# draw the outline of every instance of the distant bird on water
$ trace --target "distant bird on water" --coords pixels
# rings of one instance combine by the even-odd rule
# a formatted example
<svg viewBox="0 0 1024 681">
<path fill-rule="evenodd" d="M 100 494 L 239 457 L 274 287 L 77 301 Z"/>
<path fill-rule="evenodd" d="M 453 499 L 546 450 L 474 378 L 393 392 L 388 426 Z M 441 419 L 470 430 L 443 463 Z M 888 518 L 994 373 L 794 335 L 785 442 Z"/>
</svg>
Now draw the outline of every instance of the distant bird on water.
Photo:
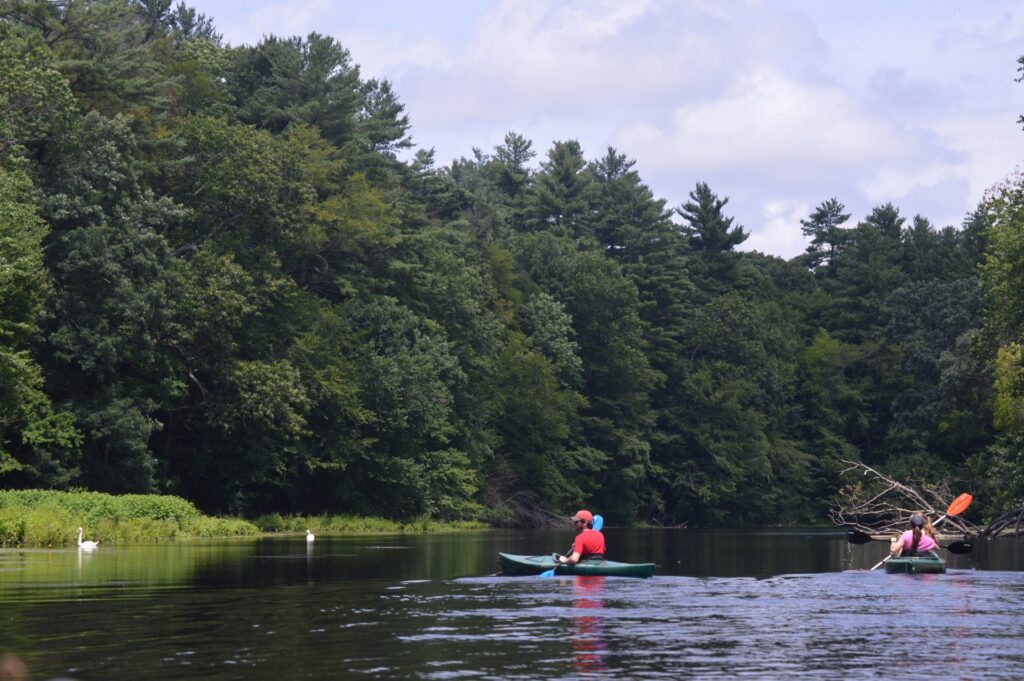
<svg viewBox="0 0 1024 681">
<path fill-rule="evenodd" d="M 83 528 L 79 527 L 77 530 L 77 545 L 80 550 L 90 550 L 95 549 L 99 546 L 99 542 L 88 540 L 84 542 L 82 538 L 83 534 Z"/>
<path fill-rule="evenodd" d="M 315 539 L 315 535 L 308 529 L 307 528 L 306 541 L 309 542 L 313 542 Z"/>
</svg>

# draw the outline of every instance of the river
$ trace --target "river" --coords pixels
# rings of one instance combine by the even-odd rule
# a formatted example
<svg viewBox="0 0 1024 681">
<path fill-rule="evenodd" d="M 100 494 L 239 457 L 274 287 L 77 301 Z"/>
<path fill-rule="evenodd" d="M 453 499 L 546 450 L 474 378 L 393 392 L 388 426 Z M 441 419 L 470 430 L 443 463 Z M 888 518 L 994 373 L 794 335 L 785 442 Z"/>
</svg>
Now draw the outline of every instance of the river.
<svg viewBox="0 0 1024 681">
<path fill-rule="evenodd" d="M 908 576 L 866 570 L 887 552 L 884 542 L 850 547 L 839 533 L 819 531 L 763 531 L 632 530 L 606 529 L 610 559 L 659 563 L 653 579 L 582 577 L 497 577 L 496 553 L 563 553 L 571 541 L 571 532 L 503 532 L 320 538 L 308 547 L 303 537 L 179 542 L 154 545 L 102 546 L 97 551 L 0 549 L 0 651 L 16 654 L 27 666 L 33 679 L 289 679 L 308 678 L 533 679 L 553 676 L 583 678 L 780 678 L 1024 679 L 1024 541 L 978 542 L 972 555 L 950 557 L 948 574 Z"/>
</svg>

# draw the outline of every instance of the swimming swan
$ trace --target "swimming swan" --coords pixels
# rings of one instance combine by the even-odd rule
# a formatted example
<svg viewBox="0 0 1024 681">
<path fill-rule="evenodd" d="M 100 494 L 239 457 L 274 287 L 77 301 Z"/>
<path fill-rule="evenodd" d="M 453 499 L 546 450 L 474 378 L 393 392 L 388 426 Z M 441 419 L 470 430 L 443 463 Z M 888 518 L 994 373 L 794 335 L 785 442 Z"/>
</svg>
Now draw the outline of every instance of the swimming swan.
<svg viewBox="0 0 1024 681">
<path fill-rule="evenodd" d="M 313 542 L 315 539 L 315 535 L 308 529 L 307 528 L 306 541 L 309 542 Z"/>
<path fill-rule="evenodd" d="M 82 541 L 83 532 L 83 528 L 79 527 L 77 530 L 77 545 L 79 549 L 86 550 L 96 549 L 100 543 L 96 541 Z"/>
</svg>

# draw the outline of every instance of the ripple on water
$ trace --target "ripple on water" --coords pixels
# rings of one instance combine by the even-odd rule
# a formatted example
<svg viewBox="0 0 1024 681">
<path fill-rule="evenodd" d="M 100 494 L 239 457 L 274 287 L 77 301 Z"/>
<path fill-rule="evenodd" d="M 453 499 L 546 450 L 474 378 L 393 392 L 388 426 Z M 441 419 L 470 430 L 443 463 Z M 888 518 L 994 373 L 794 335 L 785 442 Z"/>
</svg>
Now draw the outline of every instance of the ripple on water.
<svg viewBox="0 0 1024 681">
<path fill-rule="evenodd" d="M 376 677 L 533 679 L 546 676 L 601 678 L 885 678 L 906 650 L 926 649 L 930 665 L 899 670 L 899 679 L 1024 679 L 1024 573 L 956 570 L 944 575 L 905 576 L 865 571 L 778 575 L 765 578 L 660 576 L 648 580 L 604 578 L 442 578 L 442 568 L 371 578 L 336 577 L 326 571 L 318 581 L 307 581 L 307 570 L 292 570 L 288 561 L 252 561 L 250 552 L 231 565 L 253 578 L 216 581 L 197 567 L 197 579 L 166 589 L 161 582 L 132 582 L 119 572 L 99 573 L 94 582 L 74 581 L 91 568 L 76 559 L 33 582 L 9 581 L 3 592 L 0 634 L 18 633 L 15 645 L 28 645 L 33 678 L 68 675 L 84 678 L 164 679 L 188 676 L 259 679 Z M 383 565 L 393 563 L 395 555 L 379 551 Z M 284 576 L 277 581 L 256 578 L 261 574 Z"/>
<path fill-rule="evenodd" d="M 534 659 L 533 673 L 547 665 L 558 671 L 569 658 L 576 671 L 591 676 L 693 676 L 818 677 L 840 673 L 847 678 L 878 678 L 909 644 L 926 646 L 930 660 L 961 678 L 1022 678 L 1024 670 L 1024 574 L 967 571 L 941 576 L 898 577 L 862 571 L 858 572 L 783 576 L 767 579 L 660 577 L 649 580 L 598 578 L 459 580 L 446 594 L 421 599 L 404 613 L 415 625 L 398 639 L 417 655 L 447 646 L 458 646 L 462 669 L 501 675 L 516 654 Z M 900 679 L 934 678 L 935 668 L 901 669 Z M 459 665 L 448 659 L 445 670 Z M 550 654 L 561 648 L 562 657 Z"/>
</svg>

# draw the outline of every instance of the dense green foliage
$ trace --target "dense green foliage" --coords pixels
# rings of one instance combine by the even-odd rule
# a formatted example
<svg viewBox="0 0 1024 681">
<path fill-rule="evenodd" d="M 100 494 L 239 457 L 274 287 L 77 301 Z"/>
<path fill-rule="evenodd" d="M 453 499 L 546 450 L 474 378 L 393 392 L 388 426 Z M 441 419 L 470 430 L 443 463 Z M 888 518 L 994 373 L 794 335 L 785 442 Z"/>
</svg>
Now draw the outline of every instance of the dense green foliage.
<svg viewBox="0 0 1024 681">
<path fill-rule="evenodd" d="M 389 534 L 411 532 L 443 532 L 474 531 L 487 530 L 488 526 L 478 521 L 436 521 L 426 517 L 422 517 L 401 521 L 397 521 L 374 517 L 346 515 L 300 516 L 282 516 L 278 514 L 267 514 L 254 518 L 253 522 L 262 532 L 278 532 L 304 534 L 308 529 L 318 536 L 336 534 Z"/>
<path fill-rule="evenodd" d="M 183 499 L 167 495 L 115 495 L 93 492 L 66 492 L 46 490 L 0 491 L 0 545 L 60 545 L 75 542 L 77 527 L 87 528 L 87 538 L 105 543 L 124 541 L 146 541 L 184 537 L 218 537 L 256 534 L 259 530 L 256 525 L 240 519 L 211 517 L 201 514 L 194 505 Z"/>
<path fill-rule="evenodd" d="M 728 213 L 728 200 L 700 182 L 675 209 L 653 196 L 630 160 L 613 149 L 590 161 L 576 140 L 557 141 L 539 158 L 530 141 L 513 132 L 494 148 L 437 168 L 430 150 L 411 151 L 407 116 L 390 83 L 364 79 L 348 51 L 331 37 L 267 38 L 255 46 L 226 47 L 206 18 L 168 0 L 0 1 L 0 429 L 0 486 L 179 494 L 209 512 L 378 515 L 397 520 L 423 518 L 526 522 L 538 512 L 592 505 L 616 522 L 769 523 L 819 522 L 841 483 L 837 457 L 861 460 L 903 478 L 958 481 L 1005 504 L 1022 502 L 1024 423 L 1024 181 L 1012 177 L 957 228 L 938 228 L 887 203 L 855 221 L 836 197 L 825 200 L 803 221 L 809 251 L 790 261 L 738 249 L 749 235 Z"/>
</svg>

